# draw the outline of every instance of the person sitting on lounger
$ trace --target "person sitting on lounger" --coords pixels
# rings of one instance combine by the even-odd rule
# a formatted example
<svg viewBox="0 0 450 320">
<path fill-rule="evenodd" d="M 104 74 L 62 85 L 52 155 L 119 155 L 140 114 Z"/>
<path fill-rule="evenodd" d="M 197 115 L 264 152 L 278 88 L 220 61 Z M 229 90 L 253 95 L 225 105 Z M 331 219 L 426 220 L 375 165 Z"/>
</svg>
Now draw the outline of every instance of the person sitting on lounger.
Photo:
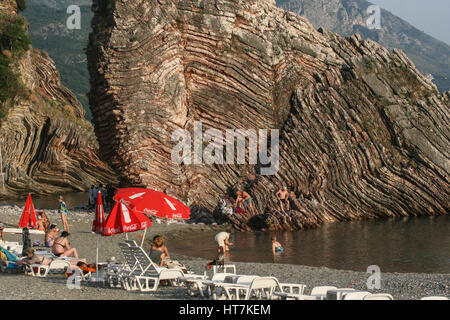
<svg viewBox="0 0 450 320">
<path fill-rule="evenodd" d="M 56 239 L 52 247 L 52 253 L 58 257 L 68 257 L 73 256 L 73 257 L 78 259 L 78 256 L 77 251 L 75 248 L 71 248 L 68 240 L 68 236 L 71 235 L 66 231 L 61 232 L 61 236 Z"/>
<path fill-rule="evenodd" d="M 52 261 L 52 259 L 48 258 L 35 254 L 35 252 L 33 248 L 27 248 L 24 253 L 25 253 L 26 257 L 24 259 L 20 260 L 17 261 L 18 266 L 29 265 L 36 264 L 45 265 L 43 266 L 49 265 Z"/>
<path fill-rule="evenodd" d="M 152 245 L 149 257 L 154 263 L 160 266 L 165 266 L 165 264 L 164 260 L 166 260 L 170 259 L 170 256 L 167 248 L 164 244 L 163 239 L 161 236 L 158 235 L 153 238 L 153 245 Z"/>
<path fill-rule="evenodd" d="M 58 229 L 55 224 L 51 224 L 46 233 L 45 238 L 45 246 L 48 247 L 53 247 L 54 242 L 58 236 Z"/>
</svg>

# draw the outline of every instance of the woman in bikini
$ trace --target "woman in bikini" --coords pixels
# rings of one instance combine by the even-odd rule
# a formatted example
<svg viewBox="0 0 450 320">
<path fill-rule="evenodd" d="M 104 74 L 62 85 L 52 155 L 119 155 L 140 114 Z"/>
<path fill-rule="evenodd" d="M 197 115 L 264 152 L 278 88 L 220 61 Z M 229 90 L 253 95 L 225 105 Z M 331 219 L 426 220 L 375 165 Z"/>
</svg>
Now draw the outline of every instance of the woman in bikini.
<svg viewBox="0 0 450 320">
<path fill-rule="evenodd" d="M 164 266 L 164 260 L 169 259 L 170 259 L 170 255 L 169 255 L 167 247 L 165 246 L 163 242 L 163 238 L 158 235 L 153 238 L 153 245 L 152 245 L 149 257 L 154 263 L 160 266 Z"/>
<path fill-rule="evenodd" d="M 52 249 L 53 254 L 57 256 L 58 257 L 68 257 L 72 256 L 78 259 L 78 256 L 77 251 L 75 248 L 71 248 L 68 239 L 69 234 L 66 230 L 61 233 L 61 236 L 56 239 L 53 244 Z"/>
<path fill-rule="evenodd" d="M 54 242 L 58 236 L 58 231 L 59 231 L 56 226 L 57 225 L 51 224 L 49 228 L 46 233 L 45 240 L 45 246 L 48 247 L 53 247 Z"/>
<path fill-rule="evenodd" d="M 49 226 L 49 220 L 44 211 L 39 211 L 37 214 L 38 217 L 37 222 L 38 230 L 42 231 L 46 231 Z"/>
</svg>

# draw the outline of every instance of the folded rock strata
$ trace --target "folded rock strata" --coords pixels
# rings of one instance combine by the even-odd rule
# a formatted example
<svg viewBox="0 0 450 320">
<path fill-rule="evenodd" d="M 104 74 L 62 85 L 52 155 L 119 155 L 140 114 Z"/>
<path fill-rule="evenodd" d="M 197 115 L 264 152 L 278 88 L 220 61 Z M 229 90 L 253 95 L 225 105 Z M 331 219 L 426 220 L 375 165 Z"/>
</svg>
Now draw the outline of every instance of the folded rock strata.
<svg viewBox="0 0 450 320">
<path fill-rule="evenodd" d="M 203 1 L 164 0 L 153 1 L 135 0 L 121 1 L 94 0 L 93 32 L 90 36 L 88 58 L 91 81 L 90 103 L 101 156 L 107 159 L 124 184 L 140 185 L 165 191 L 199 210 L 207 210 L 219 220 L 230 221 L 238 230 L 259 229 L 295 230 L 328 222 L 385 217 L 447 214 L 449 206 L 449 96 L 440 94 L 401 51 L 390 52 L 373 41 L 364 41 L 357 35 L 345 38 L 322 29 L 316 30 L 304 17 L 276 8 L 274 0 L 225 0 Z M 201 121 L 204 131 L 213 127 L 223 132 L 228 129 L 280 129 L 280 166 L 276 175 L 261 175 L 261 165 L 212 165 L 176 164 L 170 159 L 175 143 L 170 137 L 179 128 L 192 133 L 195 121 Z M 250 193 L 259 215 L 239 214 L 228 216 L 217 211 L 218 198 L 239 185 Z M 292 211 L 285 214 L 279 211 L 274 194 L 281 185 L 287 185 L 291 192 Z"/>
<path fill-rule="evenodd" d="M 3 103 L 7 114 L 0 122 L 0 197 L 7 198 L 21 196 L 27 193 L 44 194 L 87 190 L 91 184 L 117 182 L 114 172 L 98 155 L 98 144 L 92 126 L 84 117 L 84 110 L 72 92 L 62 85 L 54 63 L 46 53 L 35 49 L 29 49 L 16 63 L 11 63 L 11 67 L 19 77 L 23 87 L 21 93 Z M 0 13 L 12 16 L 17 14 L 13 0 L 9 6 L 0 7 Z"/>
</svg>

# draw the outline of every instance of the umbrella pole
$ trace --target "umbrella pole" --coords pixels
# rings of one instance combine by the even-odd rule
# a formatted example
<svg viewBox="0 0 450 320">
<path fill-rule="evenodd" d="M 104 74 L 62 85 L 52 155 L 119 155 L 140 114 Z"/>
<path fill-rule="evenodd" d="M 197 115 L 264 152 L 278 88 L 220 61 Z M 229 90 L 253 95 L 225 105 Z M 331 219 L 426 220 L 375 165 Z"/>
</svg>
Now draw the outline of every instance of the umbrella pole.
<svg viewBox="0 0 450 320">
<path fill-rule="evenodd" d="M 98 265 L 98 261 L 99 245 L 99 238 L 97 235 L 97 242 L 96 259 L 96 277 L 97 279 L 96 284 L 98 285 L 99 278 Z"/>
<path fill-rule="evenodd" d="M 144 231 L 143 237 L 141 242 L 141 246 L 140 246 L 142 249 L 143 245 L 145 239 L 147 228 L 145 228 Z"/>
</svg>

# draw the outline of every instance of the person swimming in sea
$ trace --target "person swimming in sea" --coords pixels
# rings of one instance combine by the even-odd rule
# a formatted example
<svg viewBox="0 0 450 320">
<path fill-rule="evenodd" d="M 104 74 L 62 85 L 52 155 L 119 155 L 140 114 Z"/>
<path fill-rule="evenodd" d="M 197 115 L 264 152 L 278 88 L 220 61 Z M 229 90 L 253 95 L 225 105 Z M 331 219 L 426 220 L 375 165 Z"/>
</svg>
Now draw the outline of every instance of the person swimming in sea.
<svg viewBox="0 0 450 320">
<path fill-rule="evenodd" d="M 278 242 L 276 237 L 274 235 L 272 238 L 271 236 L 272 244 L 272 252 L 273 254 L 280 253 L 284 252 L 284 249 L 280 243 Z"/>
</svg>

